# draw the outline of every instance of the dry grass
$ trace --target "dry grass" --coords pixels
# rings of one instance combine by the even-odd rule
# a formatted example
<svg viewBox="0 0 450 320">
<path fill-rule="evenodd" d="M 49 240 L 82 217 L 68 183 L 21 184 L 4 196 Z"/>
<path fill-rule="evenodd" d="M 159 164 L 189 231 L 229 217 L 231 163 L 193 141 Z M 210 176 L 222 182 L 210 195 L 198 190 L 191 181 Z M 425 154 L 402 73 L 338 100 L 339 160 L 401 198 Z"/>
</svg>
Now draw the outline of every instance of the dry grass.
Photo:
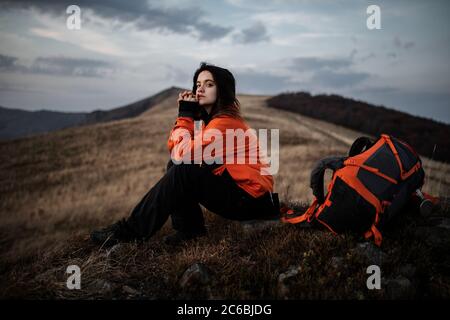
<svg viewBox="0 0 450 320">
<path fill-rule="evenodd" d="M 369 292 L 365 286 L 367 261 L 350 251 L 358 240 L 349 234 L 337 237 L 325 232 L 299 229 L 293 226 L 273 227 L 269 230 L 250 232 L 244 230 L 240 224 L 224 220 L 209 212 L 205 212 L 209 233 L 208 237 L 172 249 L 161 244 L 161 237 L 170 232 L 170 222 L 155 237 L 145 244 L 126 244 L 112 255 L 91 245 L 87 239 L 89 231 L 108 224 L 127 214 L 153 184 L 163 175 L 169 155 L 166 146 L 166 139 L 177 113 L 174 98 L 165 101 L 137 118 L 90 126 L 68 129 L 35 137 L 0 143 L 0 248 L 1 260 L 0 277 L 3 297 L 54 298 L 74 299 L 81 298 L 130 298 L 122 286 L 127 285 L 140 291 L 131 298 L 225 298 L 244 299 L 279 298 L 277 276 L 293 265 L 302 265 L 302 272 L 293 281 L 291 298 L 383 298 L 383 292 Z M 275 178 L 276 188 L 282 200 L 304 204 L 310 201 L 309 175 L 315 161 L 325 156 L 346 153 L 350 144 L 359 133 L 298 115 L 264 107 L 266 96 L 240 96 L 244 114 L 252 128 L 280 129 L 280 171 Z M 421 270 L 432 270 L 434 277 L 422 295 L 449 297 L 448 271 L 433 260 L 435 254 L 413 237 L 416 221 L 412 220 L 399 234 L 392 233 L 383 250 L 393 255 L 384 267 L 388 274 L 396 275 L 397 265 L 413 263 Z M 212 272 L 212 281 L 208 288 L 185 291 L 178 286 L 178 278 L 188 266 L 196 262 L 203 262 Z M 429 176 L 425 190 L 442 197 L 449 194 L 450 174 L 448 165 L 425 159 L 425 167 Z M 71 264 L 78 264 L 82 270 L 82 290 L 67 290 L 65 268 Z M 332 256 L 343 256 L 346 267 L 338 272 L 329 266 Z"/>
</svg>

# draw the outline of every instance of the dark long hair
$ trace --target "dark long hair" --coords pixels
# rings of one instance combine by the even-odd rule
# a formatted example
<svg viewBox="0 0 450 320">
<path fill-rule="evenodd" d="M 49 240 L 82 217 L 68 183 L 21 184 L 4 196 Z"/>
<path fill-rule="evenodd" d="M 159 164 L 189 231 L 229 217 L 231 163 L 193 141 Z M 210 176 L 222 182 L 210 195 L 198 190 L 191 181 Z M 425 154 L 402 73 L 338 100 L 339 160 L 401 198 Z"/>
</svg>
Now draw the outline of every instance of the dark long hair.
<svg viewBox="0 0 450 320">
<path fill-rule="evenodd" d="M 235 78 L 229 70 L 204 62 L 202 62 L 196 71 L 193 78 L 193 89 L 192 91 L 195 95 L 197 87 L 197 78 L 202 71 L 209 71 L 213 77 L 217 87 L 217 99 L 211 110 L 210 114 L 211 118 L 220 115 L 228 115 L 237 118 L 242 118 L 240 111 L 240 103 L 236 97 Z"/>
</svg>

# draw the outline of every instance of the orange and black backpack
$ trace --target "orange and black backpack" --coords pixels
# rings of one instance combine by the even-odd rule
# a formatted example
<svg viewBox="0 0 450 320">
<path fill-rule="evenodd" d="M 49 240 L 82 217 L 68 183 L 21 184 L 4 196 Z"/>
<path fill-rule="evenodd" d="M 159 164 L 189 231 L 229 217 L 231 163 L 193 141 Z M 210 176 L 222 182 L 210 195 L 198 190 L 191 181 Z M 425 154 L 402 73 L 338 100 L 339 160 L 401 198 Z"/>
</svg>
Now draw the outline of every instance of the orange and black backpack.
<svg viewBox="0 0 450 320">
<path fill-rule="evenodd" d="M 311 173 L 311 186 L 315 199 L 306 212 L 297 213 L 286 207 L 282 208 L 282 221 L 290 224 L 305 223 L 319 223 L 334 233 L 351 232 L 364 235 L 366 239 L 373 237 L 376 245 L 380 246 L 382 239 L 380 229 L 395 217 L 409 200 L 412 195 L 423 186 L 425 175 L 420 157 L 408 144 L 394 137 L 383 134 L 378 140 L 374 141 L 366 137 L 356 139 L 349 151 L 348 157 L 331 157 L 320 160 Z M 328 192 L 324 196 L 324 173 L 327 168 L 333 170 L 333 176 L 328 188 Z"/>
</svg>

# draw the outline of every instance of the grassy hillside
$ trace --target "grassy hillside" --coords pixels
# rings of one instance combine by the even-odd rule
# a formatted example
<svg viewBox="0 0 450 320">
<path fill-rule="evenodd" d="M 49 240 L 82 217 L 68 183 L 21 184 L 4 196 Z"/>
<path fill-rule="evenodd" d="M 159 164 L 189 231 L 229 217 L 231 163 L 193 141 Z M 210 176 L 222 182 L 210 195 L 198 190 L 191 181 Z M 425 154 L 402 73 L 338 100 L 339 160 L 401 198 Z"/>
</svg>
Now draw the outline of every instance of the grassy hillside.
<svg viewBox="0 0 450 320">
<path fill-rule="evenodd" d="M 0 143 L 0 276 L 2 297 L 49 298 L 77 299 L 82 298 L 166 299 L 189 298 L 275 299 L 322 298 L 364 299 L 397 298 L 450 297 L 449 242 L 449 212 L 447 202 L 428 219 L 419 218 L 411 208 L 405 211 L 411 215 L 401 225 L 385 234 L 383 247 L 378 250 L 351 235 L 334 236 L 326 232 L 276 224 L 242 224 L 225 220 L 205 210 L 208 233 L 207 237 L 172 248 L 161 243 L 161 238 L 171 232 L 170 220 L 156 236 L 145 244 L 125 244 L 107 250 L 93 246 L 88 241 L 89 232 L 127 215 L 146 192 L 164 173 L 169 156 L 166 146 L 169 131 L 177 114 L 176 97 L 172 96 L 135 118 L 64 130 L 35 137 Z M 244 116 L 253 128 L 280 129 L 280 171 L 275 177 L 276 189 L 282 201 L 301 207 L 313 198 L 309 186 L 309 175 L 315 161 L 325 156 L 346 153 L 350 144 L 360 133 L 286 111 L 266 108 L 266 96 L 240 96 Z M 449 195 L 450 174 L 449 165 L 423 159 L 428 177 L 425 191 L 444 197 Z M 383 281 L 382 290 L 367 290 L 367 266 L 375 263 L 381 266 Z M 72 264 L 80 265 L 82 274 L 81 290 L 67 290 L 65 269 Z M 205 270 L 200 278 L 185 285 L 182 276 L 186 269 L 197 263 Z"/>
</svg>

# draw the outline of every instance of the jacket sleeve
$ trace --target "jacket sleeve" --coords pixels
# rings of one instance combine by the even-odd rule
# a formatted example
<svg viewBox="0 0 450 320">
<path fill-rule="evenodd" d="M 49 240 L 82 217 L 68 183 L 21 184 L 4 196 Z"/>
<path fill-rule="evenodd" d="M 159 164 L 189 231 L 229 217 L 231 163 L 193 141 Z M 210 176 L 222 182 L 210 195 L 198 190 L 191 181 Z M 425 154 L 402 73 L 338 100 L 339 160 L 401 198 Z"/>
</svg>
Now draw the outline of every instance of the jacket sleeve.
<svg viewBox="0 0 450 320">
<path fill-rule="evenodd" d="M 184 101 L 179 101 L 179 109 L 178 116 L 173 127 L 170 132 L 167 144 L 168 150 L 172 153 L 176 151 L 180 151 L 179 156 L 182 158 L 184 152 L 181 151 L 188 149 L 193 141 L 194 137 L 194 121 L 195 111 L 198 106 L 198 104 L 194 102 Z"/>
<path fill-rule="evenodd" d="M 233 122 L 231 122 L 225 118 L 216 118 L 210 121 L 206 127 L 203 121 L 194 121 L 194 118 L 188 117 L 178 117 L 168 139 L 168 148 L 171 153 L 171 158 L 177 162 L 188 161 L 198 163 L 213 161 L 216 156 L 222 158 L 223 148 L 223 144 L 216 144 L 213 148 L 214 152 L 211 152 L 212 157 L 209 157 L 210 152 L 207 152 L 207 156 L 203 153 L 204 149 L 213 142 L 217 142 L 218 136 L 225 142 L 225 133 L 227 128 L 233 128 Z"/>
</svg>

